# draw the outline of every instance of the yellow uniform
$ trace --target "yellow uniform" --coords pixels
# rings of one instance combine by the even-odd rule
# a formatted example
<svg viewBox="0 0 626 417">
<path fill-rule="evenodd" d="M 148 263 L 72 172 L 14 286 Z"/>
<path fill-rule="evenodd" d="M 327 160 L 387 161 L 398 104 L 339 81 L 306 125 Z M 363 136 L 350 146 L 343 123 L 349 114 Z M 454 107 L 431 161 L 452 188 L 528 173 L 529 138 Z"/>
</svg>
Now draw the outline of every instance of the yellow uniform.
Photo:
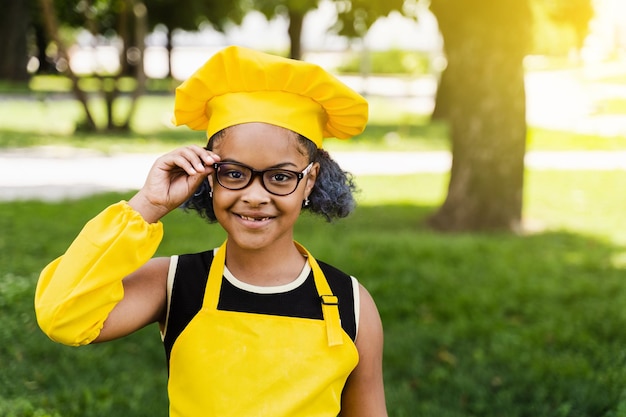
<svg viewBox="0 0 626 417">
<path fill-rule="evenodd" d="M 217 309 L 226 249 L 224 244 L 217 253 L 212 263 L 201 309 L 177 338 L 171 350 L 169 390 L 171 415 L 176 417 L 207 416 L 285 416 L 336 416 L 340 411 L 342 391 L 346 380 L 359 361 L 355 344 L 341 327 L 337 302 L 317 262 L 302 246 L 298 247 L 308 258 L 322 306 L 323 320 L 223 311 Z M 162 236 L 162 225 L 149 225 L 123 201 L 110 207 L 89 222 L 64 255 L 54 261 L 43 270 L 36 290 L 35 306 L 40 327 L 54 340 L 71 345 L 88 344 L 97 337 L 110 311 L 124 297 L 122 279 L 147 261 L 157 248 Z"/>
<path fill-rule="evenodd" d="M 317 320 L 217 310 L 217 306 L 224 263 L 225 247 L 221 247 L 212 263 L 202 308 L 176 340 L 171 353 L 169 391 L 172 416 L 336 416 L 340 410 L 342 389 L 348 376 L 357 364 L 358 356 L 354 343 L 340 327 L 338 311 L 325 278 L 314 259 L 309 256 L 318 292 L 328 304 L 324 304 L 324 321 Z"/>
</svg>

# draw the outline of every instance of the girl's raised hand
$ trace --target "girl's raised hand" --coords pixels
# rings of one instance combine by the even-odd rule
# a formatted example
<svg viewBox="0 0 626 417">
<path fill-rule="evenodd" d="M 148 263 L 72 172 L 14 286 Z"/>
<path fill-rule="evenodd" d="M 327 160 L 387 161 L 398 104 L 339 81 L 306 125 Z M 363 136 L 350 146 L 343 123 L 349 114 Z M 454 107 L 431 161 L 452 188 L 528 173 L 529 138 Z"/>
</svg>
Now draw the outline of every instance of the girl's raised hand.
<svg viewBox="0 0 626 417">
<path fill-rule="evenodd" d="M 143 216 L 145 220 L 152 223 L 157 221 L 171 211 L 178 207 L 192 195 L 204 179 L 213 172 L 212 164 L 220 160 L 218 155 L 214 153 L 196 145 L 179 148 L 160 157 L 156 160 L 151 169 L 144 185 L 128 203 Z"/>
</svg>

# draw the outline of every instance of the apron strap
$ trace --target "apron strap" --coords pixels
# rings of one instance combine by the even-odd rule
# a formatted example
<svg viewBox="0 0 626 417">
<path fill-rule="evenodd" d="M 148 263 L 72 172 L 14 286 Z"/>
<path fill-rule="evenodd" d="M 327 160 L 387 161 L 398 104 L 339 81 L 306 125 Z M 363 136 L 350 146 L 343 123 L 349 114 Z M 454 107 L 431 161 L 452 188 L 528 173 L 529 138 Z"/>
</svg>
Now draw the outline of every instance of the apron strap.
<svg viewBox="0 0 626 417">
<path fill-rule="evenodd" d="M 202 307 L 203 309 L 216 310 L 217 308 L 219 297 L 224 270 L 226 250 L 226 241 L 224 241 L 215 254 L 211 264 L 207 281 Z"/>
<path fill-rule="evenodd" d="M 335 346 L 343 344 L 343 333 L 340 320 L 338 305 L 339 305 L 338 298 L 333 293 L 318 263 L 308 250 L 297 242 L 294 242 L 301 253 L 307 255 L 309 264 L 313 272 L 314 281 L 316 286 L 322 307 L 323 317 L 327 328 L 328 346 Z"/>
<path fill-rule="evenodd" d="M 343 344 L 343 333 L 341 325 L 338 304 L 338 298 L 333 293 L 319 265 L 312 255 L 301 245 L 297 242 L 294 242 L 299 251 L 306 256 L 313 273 L 313 277 L 320 300 L 324 319 L 327 331 L 328 343 L 329 346 L 335 346 Z M 218 303 L 225 263 L 226 247 L 226 240 L 215 253 L 210 269 L 204 296 L 202 308 L 216 310 Z"/>
</svg>

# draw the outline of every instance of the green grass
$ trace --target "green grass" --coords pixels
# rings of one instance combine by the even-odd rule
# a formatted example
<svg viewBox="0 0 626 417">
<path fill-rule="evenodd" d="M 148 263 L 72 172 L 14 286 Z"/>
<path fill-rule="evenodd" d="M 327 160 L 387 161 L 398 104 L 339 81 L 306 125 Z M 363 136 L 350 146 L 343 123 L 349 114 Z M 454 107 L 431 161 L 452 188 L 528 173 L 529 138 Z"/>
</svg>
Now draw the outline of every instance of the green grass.
<svg viewBox="0 0 626 417">
<path fill-rule="evenodd" d="M 35 99 L 16 99 L 0 101 L 0 148 L 45 146 L 56 145 L 90 148 L 109 153 L 122 152 L 164 152 L 183 143 L 205 144 L 206 140 L 204 133 L 191 131 L 184 127 L 174 128 L 171 123 L 173 99 L 170 95 L 146 96 L 140 99 L 138 110 L 132 124 L 133 133 L 111 133 L 89 134 L 75 131 L 76 122 L 82 118 L 82 110 L 77 102 L 42 95 Z M 328 140 L 324 145 L 331 151 L 375 150 L 404 151 L 449 150 L 448 130 L 443 123 L 431 123 L 427 116 L 410 111 L 400 103 L 380 98 L 370 99 L 370 121 L 364 133 L 350 141 Z M 626 136 L 609 137 L 560 131 L 553 131 L 530 126 L 528 136 L 528 150 L 626 150 Z M 98 123 L 103 123 L 103 103 L 93 99 L 90 104 L 94 110 Z M 122 100 L 117 109 L 118 118 L 123 113 L 129 102 Z M 610 112 L 615 113 L 617 104 L 612 104 Z"/>
<path fill-rule="evenodd" d="M 296 228 L 296 237 L 320 259 L 334 264 L 359 278 L 375 297 L 385 326 L 385 381 L 390 416 L 465 417 L 475 416 L 540 417 L 624 416 L 626 412 L 626 242 L 625 196 L 617 191 L 626 184 L 626 172 L 527 172 L 525 217 L 543 230 L 523 236 L 496 234 L 437 234 L 424 229 L 423 222 L 445 195 L 446 175 L 423 174 L 394 177 L 358 177 L 361 204 L 353 216 L 333 224 L 304 214 Z M 107 344 L 73 348 L 53 344 L 36 328 L 32 305 L 34 287 L 40 268 L 63 251 L 84 223 L 108 204 L 130 195 L 107 194 L 81 200 L 56 203 L 26 202 L 0 203 L 0 350 L 0 416 L 167 416 L 165 359 L 155 325 L 127 338 Z M 159 250 L 160 256 L 199 250 L 218 245 L 225 236 L 217 225 L 208 225 L 191 214 L 176 211 L 165 218 L 165 237 Z"/>
<path fill-rule="evenodd" d="M 75 131 L 75 123 L 82 118 L 82 109 L 78 103 L 72 100 L 56 99 L 41 95 L 38 100 L 28 99 L 0 101 L 0 148 L 58 145 L 94 148 L 106 152 L 140 152 L 148 150 L 168 150 L 177 144 L 193 142 L 203 144 L 207 141 L 204 132 L 191 131 L 185 127 L 175 128 L 171 123 L 173 104 L 173 96 L 146 96 L 141 98 L 136 116 L 132 122 L 133 133 L 103 133 L 95 135 Z M 402 150 L 422 150 L 447 149 L 448 145 L 445 127 L 439 124 L 430 124 L 425 116 L 406 112 L 401 105 L 374 98 L 371 102 L 371 122 L 364 134 L 350 141 L 331 140 L 327 141 L 329 150 L 368 150 L 379 149 Z M 104 112 L 102 101 L 90 100 L 90 106 L 96 116 L 96 121 L 102 125 Z M 118 116 L 123 114 L 129 103 L 122 100 L 117 110 Z M 24 115 L 31 115 L 27 122 Z"/>
<path fill-rule="evenodd" d="M 423 222 L 445 197 L 447 176 L 440 174 L 358 177 L 360 206 L 353 216 L 332 225 L 305 215 L 296 227 L 296 238 L 320 258 L 358 277 L 375 297 L 385 325 L 385 379 L 390 416 L 463 417 L 621 417 L 626 415 L 626 262 L 626 193 L 626 171 L 571 172 L 531 171 L 526 174 L 524 218 L 531 233 L 523 236 L 496 234 L 439 235 L 424 228 Z M 39 271 L 52 259 L 62 253 L 85 222 L 105 206 L 129 194 L 105 194 L 86 199 L 56 203 L 26 202 L 0 203 L 0 379 L 0 417 L 167 416 L 165 359 L 157 330 L 153 325 L 121 341 L 78 348 L 63 347 L 48 340 L 37 327 L 32 307 L 34 288 Z M 33 99 L 0 100 L 0 148 L 58 145 L 96 149 L 105 153 L 166 151 L 183 143 L 205 143 L 204 133 L 170 128 L 172 96 L 143 96 L 131 134 L 84 134 L 73 130 L 82 113 L 76 102 L 56 98 L 46 91 Z M 371 103 L 371 123 L 362 135 L 351 141 L 327 140 L 329 150 L 448 150 L 447 129 L 393 102 L 375 98 Z M 158 251 L 161 256 L 216 247 L 225 237 L 221 229 L 184 212 L 174 212 L 165 219 L 166 235 Z M 594 136 L 530 128 L 528 140 L 529 150 L 626 150 L 626 138 Z M 613 102 L 606 112 L 621 112 L 622 102 Z M 101 121 L 102 103 L 91 101 Z"/>
<path fill-rule="evenodd" d="M 68 77 L 60 75 L 37 75 L 32 77 L 27 81 L 19 82 L 0 80 L 0 94 L 16 94 L 27 95 L 33 93 L 37 94 L 68 93 L 72 92 L 72 82 Z M 161 93 L 172 92 L 180 82 L 172 79 L 147 79 L 146 84 L 146 91 L 150 93 Z M 96 77 L 81 77 L 79 81 L 80 88 L 89 93 L 100 91 L 102 84 L 102 80 Z M 134 78 L 130 77 L 120 77 L 117 82 L 118 90 L 124 92 L 129 92 L 134 90 L 137 84 Z"/>
<path fill-rule="evenodd" d="M 563 131 L 556 131 L 543 128 L 534 127 L 530 127 L 527 136 L 527 149 L 530 151 L 614 151 L 626 149 L 626 136 L 606 136 L 580 133 Z"/>
</svg>

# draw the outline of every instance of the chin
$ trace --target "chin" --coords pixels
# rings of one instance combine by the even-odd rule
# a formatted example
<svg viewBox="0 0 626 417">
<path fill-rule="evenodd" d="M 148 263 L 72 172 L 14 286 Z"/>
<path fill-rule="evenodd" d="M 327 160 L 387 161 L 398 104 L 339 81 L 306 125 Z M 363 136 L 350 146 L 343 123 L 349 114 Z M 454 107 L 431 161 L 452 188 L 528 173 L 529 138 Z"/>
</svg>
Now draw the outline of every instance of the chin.
<svg viewBox="0 0 626 417">
<path fill-rule="evenodd" d="M 235 234 L 228 234 L 228 240 L 238 248 L 249 251 L 261 250 L 265 249 L 272 244 L 272 239 L 262 234 L 258 235 L 254 235 L 249 234 L 243 235 L 240 233 Z"/>
</svg>

